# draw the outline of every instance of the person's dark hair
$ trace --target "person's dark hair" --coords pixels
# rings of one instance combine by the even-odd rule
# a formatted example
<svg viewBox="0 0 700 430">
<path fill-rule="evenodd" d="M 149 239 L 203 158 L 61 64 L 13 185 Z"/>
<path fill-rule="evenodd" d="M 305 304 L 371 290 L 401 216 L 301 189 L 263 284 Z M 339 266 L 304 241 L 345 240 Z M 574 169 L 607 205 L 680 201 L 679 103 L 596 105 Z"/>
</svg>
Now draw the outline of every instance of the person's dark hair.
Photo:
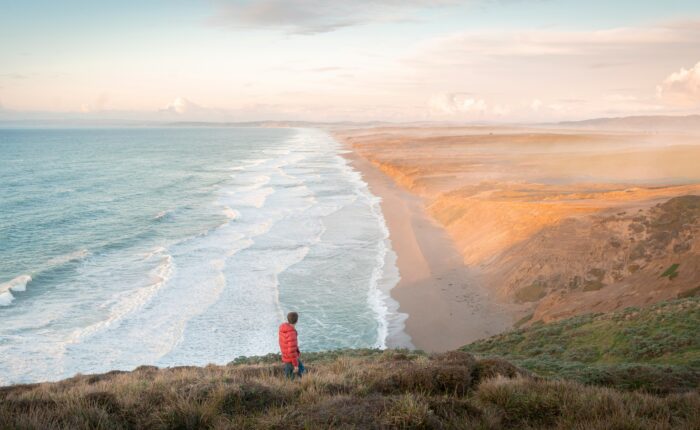
<svg viewBox="0 0 700 430">
<path fill-rule="evenodd" d="M 297 312 L 289 312 L 287 315 L 287 321 L 291 324 L 296 324 L 298 320 L 298 316 Z"/>
</svg>

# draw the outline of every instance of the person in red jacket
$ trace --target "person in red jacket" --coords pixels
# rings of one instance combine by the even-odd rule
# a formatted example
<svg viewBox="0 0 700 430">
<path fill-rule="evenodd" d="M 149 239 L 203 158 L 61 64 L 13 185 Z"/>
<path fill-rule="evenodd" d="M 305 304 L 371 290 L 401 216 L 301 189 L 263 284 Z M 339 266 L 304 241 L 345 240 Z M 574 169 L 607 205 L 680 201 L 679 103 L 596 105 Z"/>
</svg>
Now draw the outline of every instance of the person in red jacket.
<svg viewBox="0 0 700 430">
<path fill-rule="evenodd" d="M 279 328 L 279 343 L 281 352 L 282 360 L 285 364 L 285 376 L 293 380 L 295 375 L 301 377 L 305 370 L 300 358 L 300 352 L 298 346 L 297 333 L 295 327 L 298 320 L 298 315 L 295 311 L 287 314 L 287 322 L 281 324 Z"/>
</svg>

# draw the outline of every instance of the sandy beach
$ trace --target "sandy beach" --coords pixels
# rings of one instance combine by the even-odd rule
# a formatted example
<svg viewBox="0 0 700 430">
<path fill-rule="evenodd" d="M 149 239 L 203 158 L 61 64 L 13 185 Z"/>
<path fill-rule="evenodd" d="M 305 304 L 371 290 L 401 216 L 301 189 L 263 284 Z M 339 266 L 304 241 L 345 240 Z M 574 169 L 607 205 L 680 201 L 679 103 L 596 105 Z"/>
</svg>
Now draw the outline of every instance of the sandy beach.
<svg viewBox="0 0 700 430">
<path fill-rule="evenodd" d="M 700 285 L 700 241 L 698 234 L 700 178 L 695 162 L 700 156 L 696 134 L 648 134 L 632 131 L 561 130 L 503 127 L 404 127 L 337 130 L 333 133 L 351 152 L 348 156 L 381 201 L 402 280 L 391 292 L 407 315 L 406 330 L 416 348 L 442 352 L 520 325 L 552 321 L 589 312 L 607 312 L 631 306 L 642 306 L 677 297 Z M 665 277 L 659 275 L 672 266 L 683 267 L 683 276 Z"/>
<path fill-rule="evenodd" d="M 381 206 L 389 229 L 392 246 L 397 254 L 397 263 L 402 280 L 390 293 L 400 304 L 399 311 L 408 314 L 405 330 L 416 348 L 433 352 L 452 350 L 478 339 L 499 333 L 511 327 L 515 317 L 512 308 L 497 302 L 493 294 L 480 285 L 478 272 L 469 269 L 462 263 L 462 258 L 445 230 L 431 219 L 425 209 L 425 200 L 400 188 L 392 179 L 363 158 L 353 152 L 345 155 L 361 174 L 373 193 L 382 199 Z M 387 347 L 403 347 L 401 340 L 388 338 Z"/>
</svg>

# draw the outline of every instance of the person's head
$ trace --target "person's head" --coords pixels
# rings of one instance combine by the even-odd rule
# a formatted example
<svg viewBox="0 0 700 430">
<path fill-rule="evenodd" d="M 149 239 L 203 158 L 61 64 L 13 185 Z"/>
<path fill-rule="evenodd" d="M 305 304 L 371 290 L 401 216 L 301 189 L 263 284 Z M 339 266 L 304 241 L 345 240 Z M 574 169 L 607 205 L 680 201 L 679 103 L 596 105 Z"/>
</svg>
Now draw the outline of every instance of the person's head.
<svg viewBox="0 0 700 430">
<path fill-rule="evenodd" d="M 298 319 L 298 313 L 296 312 L 289 312 L 287 315 L 287 320 L 290 324 L 294 325 L 297 323 Z"/>
</svg>

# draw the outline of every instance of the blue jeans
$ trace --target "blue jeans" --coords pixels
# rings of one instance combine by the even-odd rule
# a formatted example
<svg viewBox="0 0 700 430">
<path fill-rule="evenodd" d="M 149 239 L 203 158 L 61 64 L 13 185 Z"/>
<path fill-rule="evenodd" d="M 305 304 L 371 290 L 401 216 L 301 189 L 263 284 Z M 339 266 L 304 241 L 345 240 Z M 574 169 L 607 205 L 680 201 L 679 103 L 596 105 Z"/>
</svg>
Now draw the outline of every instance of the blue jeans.
<svg viewBox="0 0 700 430">
<path fill-rule="evenodd" d="M 294 369 L 294 365 L 291 363 L 285 363 L 284 372 L 286 377 L 293 380 L 297 375 L 300 379 L 301 378 L 303 373 L 305 373 L 305 369 L 302 362 L 298 360 L 298 371 L 296 375 L 295 376 Z"/>
</svg>

